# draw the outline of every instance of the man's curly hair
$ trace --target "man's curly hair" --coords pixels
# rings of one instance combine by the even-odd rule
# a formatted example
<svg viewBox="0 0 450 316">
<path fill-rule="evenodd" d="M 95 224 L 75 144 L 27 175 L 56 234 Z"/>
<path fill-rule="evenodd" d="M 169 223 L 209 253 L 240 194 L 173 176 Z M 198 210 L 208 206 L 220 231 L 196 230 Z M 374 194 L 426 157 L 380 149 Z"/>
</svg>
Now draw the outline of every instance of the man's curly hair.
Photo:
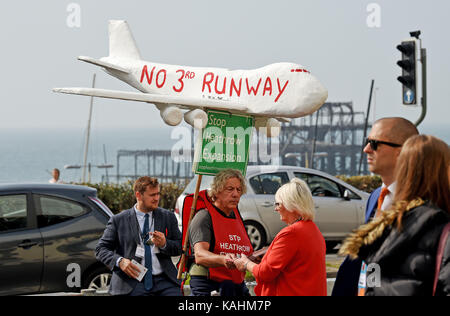
<svg viewBox="0 0 450 316">
<path fill-rule="evenodd" d="M 211 189 L 208 190 L 208 195 L 213 201 L 216 199 L 216 195 L 220 192 L 224 190 L 227 180 L 234 178 L 236 178 L 240 180 L 242 191 L 242 195 L 244 195 L 247 191 L 245 180 L 241 172 L 237 170 L 231 169 L 225 169 L 217 174 L 214 178 L 213 182 L 211 186 Z"/>
</svg>

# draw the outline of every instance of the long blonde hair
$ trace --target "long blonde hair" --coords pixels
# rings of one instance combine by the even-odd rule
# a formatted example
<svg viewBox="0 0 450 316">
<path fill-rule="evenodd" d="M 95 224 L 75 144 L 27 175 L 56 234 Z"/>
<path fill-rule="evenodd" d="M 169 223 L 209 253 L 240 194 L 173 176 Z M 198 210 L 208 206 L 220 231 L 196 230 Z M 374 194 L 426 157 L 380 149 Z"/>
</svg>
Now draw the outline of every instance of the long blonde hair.
<svg viewBox="0 0 450 316">
<path fill-rule="evenodd" d="M 443 141 L 433 136 L 427 135 L 418 135 L 410 138 L 405 142 L 398 158 L 395 175 L 396 182 L 395 201 L 404 203 L 420 198 L 425 201 L 428 201 L 435 206 L 450 213 L 450 186 L 448 176 L 448 170 L 450 166 L 450 150 L 447 144 Z M 401 229 L 401 223 L 405 207 L 397 205 L 400 211 L 397 220 L 397 228 Z"/>
</svg>

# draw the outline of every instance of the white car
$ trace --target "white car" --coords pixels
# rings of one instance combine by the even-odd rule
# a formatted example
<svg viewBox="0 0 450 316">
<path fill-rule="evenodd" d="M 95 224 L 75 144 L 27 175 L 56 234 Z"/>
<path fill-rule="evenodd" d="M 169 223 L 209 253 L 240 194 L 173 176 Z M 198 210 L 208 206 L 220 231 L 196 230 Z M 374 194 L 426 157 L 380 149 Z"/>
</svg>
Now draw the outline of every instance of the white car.
<svg viewBox="0 0 450 316">
<path fill-rule="evenodd" d="M 369 194 L 359 190 L 339 179 L 321 171 L 293 166 L 248 166 L 246 175 L 247 187 L 247 193 L 240 198 L 239 209 L 252 244 L 255 250 L 269 244 L 285 225 L 280 219 L 279 213 L 274 210 L 274 196 L 279 187 L 295 177 L 302 179 L 308 184 L 313 196 L 316 212 L 315 220 L 327 243 L 327 248 L 332 249 L 350 233 L 365 222 L 365 208 Z M 175 212 L 178 216 L 180 229 L 184 199 L 188 195 L 194 193 L 197 180 L 196 176 L 188 185 L 176 202 Z M 213 179 L 212 176 L 203 176 L 200 190 L 209 189 Z"/>
</svg>

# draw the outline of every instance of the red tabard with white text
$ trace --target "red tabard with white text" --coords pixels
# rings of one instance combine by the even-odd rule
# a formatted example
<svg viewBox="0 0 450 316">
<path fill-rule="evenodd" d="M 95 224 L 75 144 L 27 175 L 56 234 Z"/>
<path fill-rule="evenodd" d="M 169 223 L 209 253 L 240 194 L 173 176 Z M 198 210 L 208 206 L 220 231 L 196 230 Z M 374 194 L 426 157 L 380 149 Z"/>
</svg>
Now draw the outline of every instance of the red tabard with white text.
<svg viewBox="0 0 450 316">
<path fill-rule="evenodd" d="M 208 199 L 206 199 L 206 207 L 212 219 L 212 223 L 215 239 L 214 252 L 215 254 L 224 255 L 228 253 L 235 254 L 245 254 L 247 257 L 253 253 L 253 249 L 240 215 L 237 209 L 234 210 L 235 218 L 227 218 L 218 212 Z M 209 278 L 214 281 L 221 282 L 225 280 L 231 280 L 233 283 L 238 284 L 242 283 L 245 275 L 236 269 L 231 270 L 224 267 L 219 268 L 209 268 Z"/>
</svg>

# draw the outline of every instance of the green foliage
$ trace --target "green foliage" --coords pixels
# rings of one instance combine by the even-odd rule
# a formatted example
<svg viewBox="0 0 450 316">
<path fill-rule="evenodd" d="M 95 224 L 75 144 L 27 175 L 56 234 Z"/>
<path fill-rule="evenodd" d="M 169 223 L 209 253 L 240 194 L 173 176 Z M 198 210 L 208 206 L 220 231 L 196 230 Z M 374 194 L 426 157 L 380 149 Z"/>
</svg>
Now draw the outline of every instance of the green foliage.
<svg viewBox="0 0 450 316">
<path fill-rule="evenodd" d="M 85 185 L 97 189 L 97 195 L 111 210 L 115 214 L 132 207 L 136 202 L 133 190 L 133 181 L 128 181 L 127 183 L 115 184 L 97 183 L 99 184 L 87 183 L 82 183 L 79 185 Z M 175 208 L 176 199 L 183 191 L 185 187 L 172 183 L 161 184 L 161 194 L 159 206 L 163 208 L 171 210 Z"/>
<path fill-rule="evenodd" d="M 96 184 L 88 183 L 83 184 L 97 189 L 97 196 L 111 209 L 114 214 L 118 213 L 123 210 L 131 208 L 136 202 L 133 191 L 133 184 L 130 180 L 126 183 L 118 184 L 112 184 L 100 183 Z"/>
<path fill-rule="evenodd" d="M 173 210 L 175 207 L 176 201 L 180 195 L 181 195 L 184 190 L 185 186 L 179 185 L 180 184 L 169 183 L 165 183 L 161 185 L 161 192 L 160 207 L 167 209 Z"/>
<path fill-rule="evenodd" d="M 96 188 L 98 197 L 115 213 L 131 208 L 136 202 L 133 190 L 133 181 L 127 181 L 129 182 L 118 184 L 110 183 L 112 184 L 100 183 L 96 184 L 90 183 L 80 183 L 80 185 L 85 185 L 91 187 Z M 182 185 L 171 183 L 161 184 L 161 190 L 160 207 L 171 210 L 175 208 L 176 201 L 183 191 L 185 187 Z M 381 185 L 381 178 L 378 176 L 354 176 L 350 177 L 339 175 L 338 178 L 363 191 L 370 193 L 375 189 Z"/>
<path fill-rule="evenodd" d="M 355 187 L 360 190 L 365 192 L 370 193 L 380 186 L 381 186 L 382 182 L 381 177 L 379 176 L 353 176 L 349 177 L 341 175 L 336 176 L 336 177 Z"/>
</svg>

